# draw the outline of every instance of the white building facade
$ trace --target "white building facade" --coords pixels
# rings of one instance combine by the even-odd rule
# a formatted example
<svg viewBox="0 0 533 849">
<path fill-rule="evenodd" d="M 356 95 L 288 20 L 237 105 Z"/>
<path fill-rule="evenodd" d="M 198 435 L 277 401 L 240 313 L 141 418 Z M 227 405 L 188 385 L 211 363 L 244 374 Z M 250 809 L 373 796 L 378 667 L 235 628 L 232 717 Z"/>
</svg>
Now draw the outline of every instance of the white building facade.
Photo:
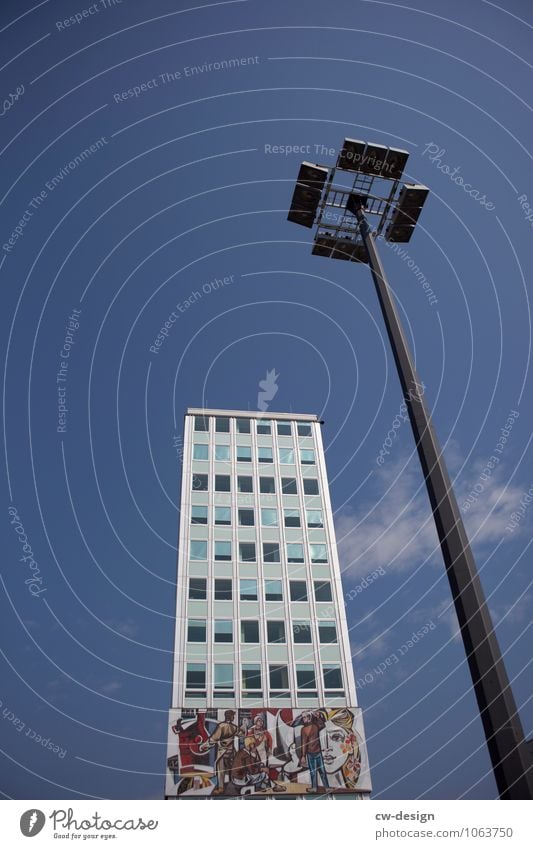
<svg viewBox="0 0 533 849">
<path fill-rule="evenodd" d="M 188 408 L 185 418 L 179 540 L 172 701 L 169 724 L 166 799 L 219 798 L 367 798 L 371 788 L 362 717 L 357 701 L 320 424 L 316 416 Z"/>
</svg>

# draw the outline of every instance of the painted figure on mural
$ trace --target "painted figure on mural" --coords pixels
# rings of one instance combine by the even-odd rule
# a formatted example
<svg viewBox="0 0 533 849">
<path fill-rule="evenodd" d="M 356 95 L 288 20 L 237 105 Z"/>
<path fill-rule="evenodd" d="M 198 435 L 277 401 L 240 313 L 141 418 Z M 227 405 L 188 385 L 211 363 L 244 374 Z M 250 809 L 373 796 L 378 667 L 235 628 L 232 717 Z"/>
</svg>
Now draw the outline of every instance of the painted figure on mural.
<svg viewBox="0 0 533 849">
<path fill-rule="evenodd" d="M 302 726 L 299 746 L 297 746 L 297 752 L 301 766 L 308 769 L 310 774 L 311 786 L 306 792 L 311 793 L 318 793 L 318 777 L 319 775 L 324 789 L 329 789 L 329 783 L 324 763 L 320 735 L 325 726 L 324 712 L 320 710 L 310 711 L 304 712 L 291 723 L 292 727 Z"/>
<path fill-rule="evenodd" d="M 234 723 L 235 714 L 235 710 L 226 710 L 224 714 L 224 720 L 220 722 L 208 739 L 203 743 L 199 747 L 201 751 L 205 751 L 216 744 L 217 750 L 215 762 L 215 769 L 217 780 L 217 786 L 213 792 L 215 796 L 224 793 L 226 775 L 229 775 L 235 756 L 235 747 L 234 742 L 236 737 L 243 737 L 245 732 Z"/>
<path fill-rule="evenodd" d="M 325 711 L 325 723 L 319 734 L 321 749 L 325 766 L 332 788 L 337 787 L 355 790 L 361 769 L 360 751 L 355 732 L 353 728 L 354 722 L 354 714 L 347 708 L 333 709 Z"/>
<path fill-rule="evenodd" d="M 271 779 L 267 765 L 262 759 L 259 752 L 257 737 L 251 734 L 251 729 L 249 728 L 242 747 L 235 754 L 231 771 L 230 786 L 240 792 L 247 787 L 253 788 L 255 792 L 266 792 L 271 789 L 274 793 L 285 792 L 286 788 Z"/>
</svg>

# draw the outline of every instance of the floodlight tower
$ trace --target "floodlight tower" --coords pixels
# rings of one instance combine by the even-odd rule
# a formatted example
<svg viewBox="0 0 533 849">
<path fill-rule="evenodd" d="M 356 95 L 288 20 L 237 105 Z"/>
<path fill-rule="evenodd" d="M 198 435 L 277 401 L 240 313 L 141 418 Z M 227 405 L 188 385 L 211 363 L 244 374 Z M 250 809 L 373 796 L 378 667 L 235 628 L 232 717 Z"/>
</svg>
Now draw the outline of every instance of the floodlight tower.
<svg viewBox="0 0 533 849">
<path fill-rule="evenodd" d="M 376 237 L 382 235 L 390 242 L 409 242 L 429 190 L 424 185 L 406 183 L 400 189 L 400 181 L 409 155 L 407 151 L 347 138 L 333 169 L 305 162 L 301 165 L 287 220 L 309 228 L 317 224 L 312 251 L 314 255 L 369 264 L 392 349 L 420 460 L 449 581 L 500 798 L 512 800 L 533 798 L 533 781 L 531 759 L 473 556 L 439 443 L 432 425 L 409 348 L 377 248 Z"/>
</svg>

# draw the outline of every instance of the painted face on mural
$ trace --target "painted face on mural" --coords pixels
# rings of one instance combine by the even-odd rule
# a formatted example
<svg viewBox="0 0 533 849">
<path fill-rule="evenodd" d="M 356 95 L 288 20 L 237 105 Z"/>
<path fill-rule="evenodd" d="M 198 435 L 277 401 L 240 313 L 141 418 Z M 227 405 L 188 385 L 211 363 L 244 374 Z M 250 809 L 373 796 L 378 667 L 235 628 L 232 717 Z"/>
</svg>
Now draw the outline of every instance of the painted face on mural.
<svg viewBox="0 0 533 849">
<path fill-rule="evenodd" d="M 350 754 L 354 753 L 353 737 L 352 733 L 336 724 L 330 720 L 327 720 L 319 735 L 325 769 L 327 773 L 334 773 L 342 769 L 346 762 Z"/>
</svg>

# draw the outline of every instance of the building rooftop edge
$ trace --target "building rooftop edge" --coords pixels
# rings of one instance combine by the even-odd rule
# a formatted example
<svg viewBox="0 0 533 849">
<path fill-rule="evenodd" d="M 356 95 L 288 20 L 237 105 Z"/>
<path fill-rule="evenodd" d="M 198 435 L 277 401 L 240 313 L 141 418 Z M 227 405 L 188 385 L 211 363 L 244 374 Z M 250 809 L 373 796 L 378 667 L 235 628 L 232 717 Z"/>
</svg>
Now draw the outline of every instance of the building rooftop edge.
<svg viewBox="0 0 533 849">
<path fill-rule="evenodd" d="M 269 420 L 276 419 L 287 420 L 318 421 L 318 416 L 315 414 L 305 414 L 289 412 L 275 412 L 270 410 L 263 412 L 258 411 L 218 409 L 205 408 L 187 407 L 185 415 L 223 416 L 241 418 L 263 418 Z"/>
</svg>

